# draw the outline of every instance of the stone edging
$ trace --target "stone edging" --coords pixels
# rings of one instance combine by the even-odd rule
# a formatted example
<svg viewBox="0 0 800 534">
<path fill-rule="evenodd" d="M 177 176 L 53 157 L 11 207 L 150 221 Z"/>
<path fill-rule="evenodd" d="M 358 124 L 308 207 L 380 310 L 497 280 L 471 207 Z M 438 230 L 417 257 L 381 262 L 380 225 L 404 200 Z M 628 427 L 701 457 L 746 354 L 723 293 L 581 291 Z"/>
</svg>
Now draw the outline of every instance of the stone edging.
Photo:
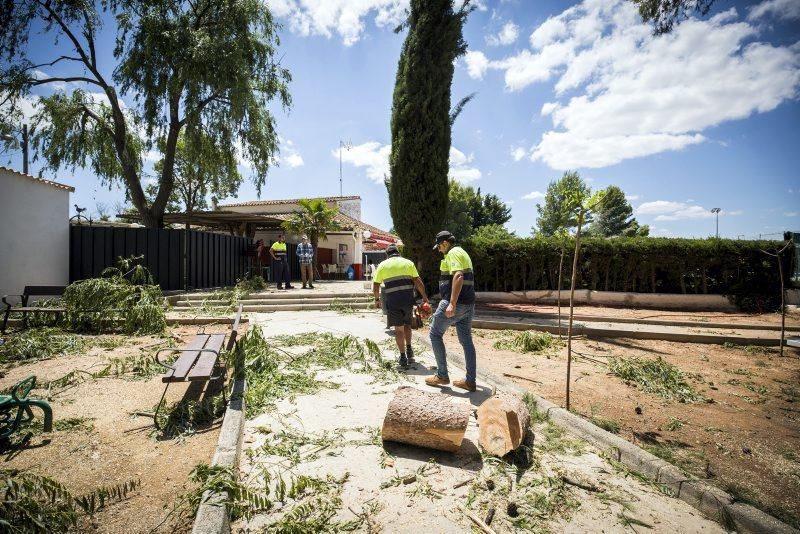
<svg viewBox="0 0 800 534">
<path fill-rule="evenodd" d="M 224 417 L 216 449 L 212 461 L 212 465 L 228 466 L 237 471 L 239 466 L 245 422 L 245 402 L 246 380 L 242 378 L 234 381 L 233 390 Z M 230 534 L 230 523 L 227 507 L 224 503 L 226 498 L 225 494 L 217 494 L 207 491 L 203 495 L 194 523 L 192 534 Z"/>
<path fill-rule="evenodd" d="M 614 459 L 670 489 L 674 495 L 700 511 L 707 517 L 718 522 L 724 527 L 745 534 L 762 534 L 766 532 L 773 534 L 796 534 L 800 532 L 776 518 L 750 505 L 734 501 L 731 495 L 701 480 L 691 479 L 676 467 L 620 437 L 604 430 L 590 422 L 490 372 L 478 371 L 478 378 L 498 388 L 509 390 L 521 395 L 527 393 L 535 399 L 539 408 L 545 411 L 548 418 L 607 453 Z M 464 369 L 465 365 L 463 354 L 456 352 L 450 352 L 447 359 Z M 429 339 L 417 335 L 419 340 L 432 350 Z"/>
</svg>

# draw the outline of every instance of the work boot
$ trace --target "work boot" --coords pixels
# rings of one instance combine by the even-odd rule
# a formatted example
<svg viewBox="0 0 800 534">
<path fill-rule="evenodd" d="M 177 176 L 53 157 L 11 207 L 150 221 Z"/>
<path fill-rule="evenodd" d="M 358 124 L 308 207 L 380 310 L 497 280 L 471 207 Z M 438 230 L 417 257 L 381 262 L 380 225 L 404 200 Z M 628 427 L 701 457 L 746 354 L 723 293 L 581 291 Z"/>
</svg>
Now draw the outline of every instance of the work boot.
<svg viewBox="0 0 800 534">
<path fill-rule="evenodd" d="M 449 378 L 443 378 L 437 375 L 433 375 L 425 379 L 425 383 L 430 386 L 439 386 L 448 385 L 450 382 Z"/>
<path fill-rule="evenodd" d="M 469 382 L 465 380 L 455 380 L 452 384 L 456 387 L 472 392 L 476 391 L 476 384 L 473 382 Z"/>
<path fill-rule="evenodd" d="M 411 364 L 416 363 L 413 351 L 413 349 L 409 346 L 407 349 L 406 353 L 409 364 Z"/>
<path fill-rule="evenodd" d="M 311 284 L 309 282 L 309 289 L 314 289 L 315 287 Z"/>
<path fill-rule="evenodd" d="M 287 284 L 286 287 L 286 289 L 294 289 L 297 287 Z"/>
<path fill-rule="evenodd" d="M 401 352 L 399 359 L 399 366 L 403 369 L 407 369 L 408 367 L 408 360 L 405 354 Z"/>
<path fill-rule="evenodd" d="M 306 289 L 308 287 L 304 284 L 302 287 L 302 289 Z"/>
<path fill-rule="evenodd" d="M 280 285 L 278 285 L 277 288 L 279 290 L 283 290 L 284 288 Z"/>
</svg>

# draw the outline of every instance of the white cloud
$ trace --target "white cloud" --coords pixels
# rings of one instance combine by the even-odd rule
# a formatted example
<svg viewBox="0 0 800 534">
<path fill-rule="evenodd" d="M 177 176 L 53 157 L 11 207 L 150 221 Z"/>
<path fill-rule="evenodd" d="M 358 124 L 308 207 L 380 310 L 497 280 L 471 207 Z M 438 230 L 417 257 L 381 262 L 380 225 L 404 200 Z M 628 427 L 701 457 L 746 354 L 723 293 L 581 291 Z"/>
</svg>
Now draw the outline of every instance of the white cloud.
<svg viewBox="0 0 800 534">
<path fill-rule="evenodd" d="M 479 51 L 467 51 L 464 58 L 469 76 L 474 79 L 482 79 L 489 66 L 489 61 L 483 53 Z"/>
<path fill-rule="evenodd" d="M 701 206 L 682 202 L 666 201 L 661 200 L 643 203 L 636 209 L 637 215 L 655 215 L 655 221 L 671 221 L 689 219 L 710 218 L 716 216 L 710 210 Z M 735 216 L 743 214 L 743 210 L 727 211 L 722 210 L 719 215 L 726 216 Z"/>
<path fill-rule="evenodd" d="M 517 162 L 523 159 L 527 153 L 527 151 L 524 147 L 518 146 L 512 146 L 510 150 L 511 155 L 515 162 Z"/>
<path fill-rule="evenodd" d="M 756 20 L 763 17 L 770 16 L 780 19 L 800 19 L 800 3 L 796 0 L 765 0 L 759 4 L 749 8 L 748 20 Z"/>
<path fill-rule="evenodd" d="M 304 165 L 304 160 L 299 154 L 295 153 L 287 156 L 285 160 L 287 165 L 291 168 L 299 167 Z"/>
<path fill-rule="evenodd" d="M 365 30 L 365 19 L 371 16 L 376 26 L 380 28 L 394 28 L 405 19 L 405 11 L 409 6 L 409 0 L 264 0 L 267 6 L 278 19 L 288 19 L 288 26 L 293 32 L 303 36 L 318 35 L 330 38 L 337 33 L 345 46 L 351 46 L 360 40 Z"/>
<path fill-rule="evenodd" d="M 630 195 L 626 194 L 626 200 L 630 201 L 634 201 L 639 199 L 641 197 L 638 195 Z"/>
<path fill-rule="evenodd" d="M 486 37 L 486 41 L 489 46 L 506 46 L 515 42 L 519 35 L 519 28 L 512 22 L 507 22 L 497 35 L 490 35 Z"/>
<path fill-rule="evenodd" d="M 351 149 L 342 151 L 342 161 L 357 167 L 364 167 L 368 178 L 379 184 L 383 183 L 384 178 L 389 175 L 389 158 L 391 151 L 391 144 L 384 145 L 376 141 L 370 141 L 359 145 L 355 145 Z M 474 155 L 467 156 L 456 148 L 451 147 L 449 157 L 450 169 L 448 174 L 449 178 L 465 183 L 471 182 L 481 178 L 482 174 L 480 170 L 472 165 Z M 338 159 L 339 151 L 338 147 L 331 151 L 332 156 Z"/>
<path fill-rule="evenodd" d="M 480 170 L 470 165 L 475 157 L 471 154 L 467 156 L 456 148 L 451 146 L 449 157 L 449 170 L 448 177 L 464 184 L 480 179 L 482 175 Z"/>
<path fill-rule="evenodd" d="M 680 149 L 707 141 L 701 132 L 722 123 L 773 110 L 783 102 L 796 98 L 800 89 L 800 42 L 789 46 L 775 46 L 762 40 L 759 27 L 741 18 L 734 8 L 706 20 L 688 19 L 668 35 L 653 38 L 650 26 L 642 23 L 634 5 L 626 0 L 585 0 L 542 23 L 530 36 L 530 48 L 500 60 L 489 60 L 481 64 L 481 76 L 489 70 L 503 70 L 507 91 L 519 91 L 535 83 L 553 80 L 556 100 L 542 105 L 541 114 L 552 118 L 553 127 L 531 151 L 531 158 L 558 170 L 610 166 L 625 160 Z M 769 0 L 752 9 L 749 17 L 782 9 L 783 16 L 800 9 L 799 0 Z"/>
<path fill-rule="evenodd" d="M 800 212 L 796 211 L 792 211 L 794 212 L 786 212 L 785 211 L 784 216 L 791 217 L 798 217 L 796 216 L 800 215 Z"/>
<path fill-rule="evenodd" d="M 351 149 L 342 151 L 342 162 L 349 163 L 357 167 L 365 167 L 367 177 L 377 183 L 383 183 L 384 178 L 389 175 L 389 156 L 391 152 L 391 144 L 383 145 L 375 140 L 358 145 L 354 145 Z M 337 158 L 339 157 L 339 149 L 337 148 L 332 150 L 332 155 Z"/>
<path fill-rule="evenodd" d="M 524 200 L 535 200 L 544 198 L 545 194 L 541 192 L 537 191 L 533 191 L 533 192 L 527 194 L 522 197 L 520 197 Z"/>
</svg>

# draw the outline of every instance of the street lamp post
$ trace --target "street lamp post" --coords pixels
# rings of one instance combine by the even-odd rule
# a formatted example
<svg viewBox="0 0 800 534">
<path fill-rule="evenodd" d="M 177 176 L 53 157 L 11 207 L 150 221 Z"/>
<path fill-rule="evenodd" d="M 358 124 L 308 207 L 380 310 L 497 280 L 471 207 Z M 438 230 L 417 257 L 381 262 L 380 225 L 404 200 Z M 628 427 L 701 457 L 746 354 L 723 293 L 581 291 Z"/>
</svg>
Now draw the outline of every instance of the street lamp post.
<svg viewBox="0 0 800 534">
<path fill-rule="evenodd" d="M 340 140 L 339 152 L 340 174 L 340 196 L 343 196 L 343 189 L 342 166 L 342 148 L 349 150 L 352 148 L 352 144 L 350 142 L 346 142 Z"/>
<path fill-rule="evenodd" d="M 21 146 L 23 154 L 23 172 L 28 175 L 28 147 L 29 143 L 28 134 L 28 125 L 23 123 L 22 130 L 22 137 Z M 0 136 L 0 139 L 7 141 L 14 141 L 16 138 L 8 134 Z"/>
<path fill-rule="evenodd" d="M 721 210 L 721 208 L 716 207 L 709 210 L 716 215 L 716 237 L 718 240 L 719 236 L 719 226 L 718 228 L 719 213 Z"/>
</svg>

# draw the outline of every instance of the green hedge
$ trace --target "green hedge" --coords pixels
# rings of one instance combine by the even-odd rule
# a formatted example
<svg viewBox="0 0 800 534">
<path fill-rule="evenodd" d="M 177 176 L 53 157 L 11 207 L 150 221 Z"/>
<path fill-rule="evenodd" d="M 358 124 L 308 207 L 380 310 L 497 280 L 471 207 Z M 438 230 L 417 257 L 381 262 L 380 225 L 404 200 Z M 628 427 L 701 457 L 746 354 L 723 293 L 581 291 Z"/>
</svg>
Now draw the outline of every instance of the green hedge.
<svg viewBox="0 0 800 534">
<path fill-rule="evenodd" d="M 780 301 L 780 282 L 775 258 L 765 255 L 761 250 L 773 250 L 783 243 L 771 241 L 744 241 L 719 239 L 622 238 L 582 238 L 577 288 L 604 291 L 727 295 L 744 310 L 763 311 L 778 309 Z M 560 248 L 557 239 L 536 237 L 491 241 L 474 238 L 462 244 L 472 258 L 475 270 L 476 287 L 478 291 L 508 291 L 557 289 Z M 566 242 L 563 288 L 568 288 L 574 249 L 574 238 Z M 788 287 L 793 254 L 788 251 L 784 255 L 784 273 Z"/>
</svg>

